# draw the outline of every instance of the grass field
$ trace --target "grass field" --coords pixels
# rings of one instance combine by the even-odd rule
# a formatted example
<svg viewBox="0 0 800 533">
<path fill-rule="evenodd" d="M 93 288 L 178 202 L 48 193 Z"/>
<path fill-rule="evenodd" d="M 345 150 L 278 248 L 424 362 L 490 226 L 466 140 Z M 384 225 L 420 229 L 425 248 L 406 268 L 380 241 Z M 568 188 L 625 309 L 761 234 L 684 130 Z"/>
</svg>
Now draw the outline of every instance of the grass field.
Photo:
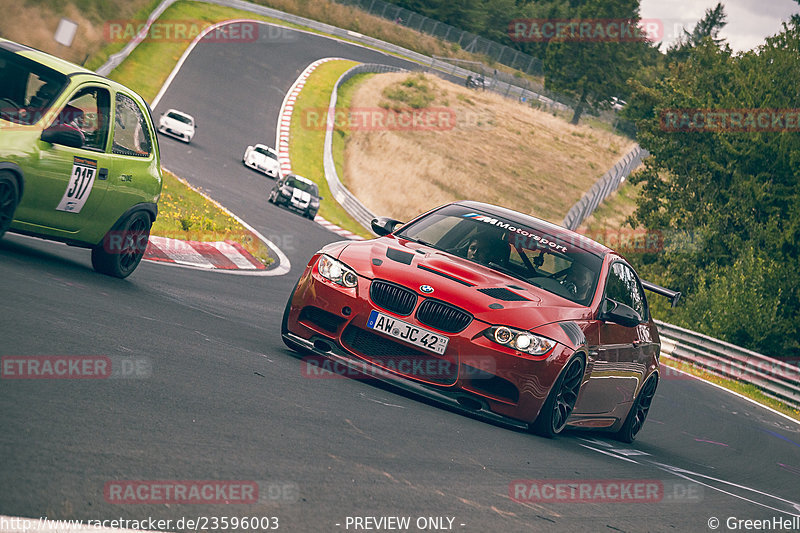
<svg viewBox="0 0 800 533">
<path fill-rule="evenodd" d="M 561 118 L 489 92 L 477 92 L 432 76 L 403 73 L 390 73 L 373 76 L 355 88 L 349 105 L 356 111 L 369 114 L 372 123 L 350 128 L 345 141 L 344 181 L 350 190 L 374 212 L 404 220 L 438 205 L 460 199 L 473 199 L 501 205 L 559 223 L 570 208 L 601 175 L 633 147 L 633 142 L 606 130 L 583 125 L 573 126 Z M 404 108 L 416 109 L 418 122 L 406 120 L 407 128 L 400 123 L 405 119 L 392 111 Z"/>
</svg>

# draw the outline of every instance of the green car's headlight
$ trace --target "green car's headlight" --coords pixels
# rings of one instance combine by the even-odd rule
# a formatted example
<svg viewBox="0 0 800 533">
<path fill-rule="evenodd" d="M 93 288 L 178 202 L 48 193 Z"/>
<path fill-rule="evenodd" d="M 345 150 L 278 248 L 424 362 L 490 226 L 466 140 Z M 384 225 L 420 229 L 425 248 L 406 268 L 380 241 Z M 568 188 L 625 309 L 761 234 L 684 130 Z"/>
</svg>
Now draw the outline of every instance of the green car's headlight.
<svg viewBox="0 0 800 533">
<path fill-rule="evenodd" d="M 550 339 L 525 331 L 518 330 L 505 326 L 492 326 L 484 332 L 484 336 L 497 343 L 518 351 L 537 356 L 545 355 L 555 347 L 556 342 Z"/>
<path fill-rule="evenodd" d="M 353 288 L 357 286 L 358 279 L 357 275 L 352 269 L 341 262 L 323 253 L 318 260 L 318 270 L 321 276 L 341 286 L 349 288 Z"/>
</svg>

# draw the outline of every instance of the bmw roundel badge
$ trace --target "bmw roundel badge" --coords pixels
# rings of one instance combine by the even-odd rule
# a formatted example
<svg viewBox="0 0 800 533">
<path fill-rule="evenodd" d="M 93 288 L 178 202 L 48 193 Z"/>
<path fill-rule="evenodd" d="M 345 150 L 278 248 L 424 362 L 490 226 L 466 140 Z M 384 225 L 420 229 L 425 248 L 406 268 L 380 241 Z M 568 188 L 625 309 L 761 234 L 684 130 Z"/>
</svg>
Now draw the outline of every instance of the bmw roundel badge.
<svg viewBox="0 0 800 533">
<path fill-rule="evenodd" d="M 434 288 L 429 285 L 421 285 L 420 287 L 420 291 L 426 294 L 429 294 L 434 292 Z"/>
</svg>

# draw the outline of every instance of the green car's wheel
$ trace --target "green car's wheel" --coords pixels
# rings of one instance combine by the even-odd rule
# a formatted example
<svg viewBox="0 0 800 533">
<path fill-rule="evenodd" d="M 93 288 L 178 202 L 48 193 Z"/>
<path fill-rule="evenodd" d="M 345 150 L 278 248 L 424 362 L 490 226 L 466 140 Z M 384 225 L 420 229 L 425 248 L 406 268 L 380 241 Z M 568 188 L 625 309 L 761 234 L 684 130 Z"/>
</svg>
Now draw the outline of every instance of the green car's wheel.
<svg viewBox="0 0 800 533">
<path fill-rule="evenodd" d="M 19 202 L 19 192 L 16 180 L 9 171 L 0 171 L 0 239 L 10 227 L 17 206 Z"/>
<path fill-rule="evenodd" d="M 143 257 L 147 244 L 152 223 L 148 214 L 142 211 L 137 211 L 129 216 L 118 228 L 110 231 L 104 238 L 102 243 L 92 249 L 92 264 L 95 270 L 101 273 L 120 278 L 125 278 L 135 270 Z"/>
</svg>

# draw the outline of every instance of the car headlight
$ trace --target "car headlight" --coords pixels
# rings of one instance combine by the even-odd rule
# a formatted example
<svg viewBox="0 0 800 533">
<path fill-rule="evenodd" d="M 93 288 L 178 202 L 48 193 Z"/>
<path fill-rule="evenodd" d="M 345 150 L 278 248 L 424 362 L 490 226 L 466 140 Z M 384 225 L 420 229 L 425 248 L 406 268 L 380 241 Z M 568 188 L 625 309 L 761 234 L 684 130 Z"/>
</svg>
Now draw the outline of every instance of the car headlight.
<svg viewBox="0 0 800 533">
<path fill-rule="evenodd" d="M 322 254 L 318 262 L 318 270 L 321 276 L 343 287 L 352 288 L 356 287 L 358 278 L 356 273 L 352 269 L 341 262 L 327 255 Z"/>
<path fill-rule="evenodd" d="M 550 339 L 536 335 L 527 331 L 523 331 L 504 326 L 492 326 L 484 332 L 484 336 L 492 341 L 518 351 L 537 356 L 544 355 L 551 351 L 555 347 L 556 342 Z"/>
<path fill-rule="evenodd" d="M 284 196 L 291 196 L 291 192 L 290 190 L 285 188 L 281 188 L 280 190 L 280 194 Z"/>
</svg>

